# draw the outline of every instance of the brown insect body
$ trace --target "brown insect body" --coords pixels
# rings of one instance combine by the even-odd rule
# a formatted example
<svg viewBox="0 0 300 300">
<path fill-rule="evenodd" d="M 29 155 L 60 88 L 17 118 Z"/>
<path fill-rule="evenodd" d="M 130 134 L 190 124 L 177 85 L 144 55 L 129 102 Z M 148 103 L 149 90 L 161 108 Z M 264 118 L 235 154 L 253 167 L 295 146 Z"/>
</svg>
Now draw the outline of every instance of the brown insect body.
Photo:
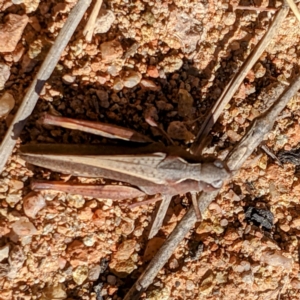
<svg viewBox="0 0 300 300">
<path fill-rule="evenodd" d="M 188 162 L 181 157 L 175 156 L 177 153 L 182 151 L 176 147 L 162 147 L 159 145 L 152 145 L 144 147 L 132 148 L 103 145 L 92 146 L 68 145 L 45 145 L 26 145 L 21 147 L 21 155 L 27 162 L 59 172 L 65 173 L 78 176 L 93 177 L 104 177 L 114 180 L 126 182 L 137 187 L 148 195 L 159 193 L 166 195 L 173 195 L 205 189 L 217 188 L 222 184 L 222 180 L 227 173 L 225 169 L 218 168 L 212 163 L 200 163 L 197 158 L 185 152 L 185 158 L 195 162 Z M 159 148 L 165 152 L 153 152 Z"/>
</svg>

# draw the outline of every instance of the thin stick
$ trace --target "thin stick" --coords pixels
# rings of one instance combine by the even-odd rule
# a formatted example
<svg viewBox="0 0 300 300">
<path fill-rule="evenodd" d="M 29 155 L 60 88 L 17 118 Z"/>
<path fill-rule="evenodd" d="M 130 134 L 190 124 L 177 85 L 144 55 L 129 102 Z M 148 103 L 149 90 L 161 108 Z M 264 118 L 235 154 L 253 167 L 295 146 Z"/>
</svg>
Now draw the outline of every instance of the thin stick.
<svg viewBox="0 0 300 300">
<path fill-rule="evenodd" d="M 283 165 L 282 164 L 275 154 L 270 150 L 268 146 L 263 143 L 260 146 L 261 149 L 275 161 L 277 161 L 277 163 L 282 167 Z"/>
<path fill-rule="evenodd" d="M 95 26 L 95 24 L 96 20 L 101 8 L 103 0 L 96 0 L 95 6 L 94 6 L 89 18 L 89 19 L 83 31 L 83 35 L 84 35 L 87 42 L 91 42 Z"/>
<path fill-rule="evenodd" d="M 248 73 L 259 58 L 267 47 L 274 36 L 276 35 L 281 24 L 285 18 L 289 10 L 288 8 L 284 7 L 279 10 L 274 19 L 268 30 L 264 36 L 256 46 L 250 55 L 244 63 L 238 73 L 236 74 L 225 88 L 223 92 L 215 104 L 211 112 L 204 121 L 199 131 L 196 139 L 191 149 L 194 154 L 199 155 L 204 147 L 204 144 L 206 140 L 205 138 L 221 114 L 227 104 L 231 99 Z"/>
<path fill-rule="evenodd" d="M 35 106 L 44 85 L 52 73 L 59 60 L 62 53 L 87 9 L 90 4 L 91 0 L 79 0 L 76 6 L 72 10 L 66 22 L 60 32 L 38 72 L 28 90 L 11 124 L 8 129 L 0 147 L 0 173 L 1 173 L 8 159 L 12 152 L 18 138 L 25 124 L 27 119 L 31 114 Z"/>
<path fill-rule="evenodd" d="M 148 238 L 149 239 L 150 239 L 155 236 L 161 227 L 168 208 L 172 199 L 172 196 L 167 195 L 166 197 L 164 194 L 163 199 L 159 205 L 156 212 L 153 216 L 154 220 L 151 226 L 150 232 Z"/>
<path fill-rule="evenodd" d="M 264 138 L 266 131 L 264 127 L 268 121 L 273 127 L 276 117 L 284 107 L 292 96 L 297 92 L 300 87 L 300 79 L 299 75 L 286 91 L 284 91 L 277 101 L 273 104 L 271 108 L 255 121 L 245 136 L 229 155 L 226 160 L 228 165 L 231 170 L 238 170 L 243 164 L 252 152 Z M 183 218 L 156 254 L 150 263 L 142 274 L 126 295 L 124 300 L 137 300 L 153 281 L 161 269 L 167 262 L 176 248 L 196 222 L 196 217 L 194 209 L 192 207 Z M 219 190 L 211 193 L 202 193 L 198 200 L 198 204 L 201 211 L 203 213 L 218 194 Z M 286 15 L 286 9 L 282 9 L 277 13 Z M 267 124 L 269 131 L 271 126 Z"/>
<path fill-rule="evenodd" d="M 238 6 L 233 6 L 233 11 L 238 10 L 253 10 L 262 12 L 265 11 L 271 12 L 275 12 L 279 9 L 275 8 L 262 7 L 248 6 L 244 6 L 236 5 Z"/>
<path fill-rule="evenodd" d="M 286 0 L 287 3 L 295 15 L 298 20 L 299 22 L 300 20 L 300 13 L 298 8 L 293 0 Z"/>
<path fill-rule="evenodd" d="M 198 222 L 202 221 L 202 217 L 201 212 L 198 205 L 197 198 L 197 193 L 193 192 L 191 192 L 191 195 L 193 206 L 195 210 L 196 217 Z"/>
</svg>

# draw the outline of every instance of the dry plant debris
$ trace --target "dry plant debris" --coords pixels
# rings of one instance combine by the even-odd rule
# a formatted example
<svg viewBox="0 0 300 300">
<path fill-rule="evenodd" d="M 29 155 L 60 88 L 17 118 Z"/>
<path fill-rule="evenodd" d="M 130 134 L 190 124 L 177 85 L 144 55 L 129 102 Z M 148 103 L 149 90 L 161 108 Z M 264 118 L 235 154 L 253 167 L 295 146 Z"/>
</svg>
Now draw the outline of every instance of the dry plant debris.
<svg viewBox="0 0 300 300">
<path fill-rule="evenodd" d="M 166 141 L 162 132 L 168 132 L 177 144 L 189 149 L 204 119 L 226 86 L 267 30 L 274 15 L 274 11 L 234 9 L 236 1 L 113 1 L 103 1 L 91 43 L 86 42 L 83 31 L 92 9 L 88 9 L 64 51 L 49 80 L 45 83 L 34 111 L 30 114 L 28 121 L 0 178 L 0 232 L 2 237 L 0 247 L 0 299 L 122 299 L 180 221 L 189 217 L 188 208 L 191 204 L 187 198 L 178 196 L 171 203 L 162 227 L 158 234 L 148 242 L 146 238 L 154 205 L 137 207 L 131 210 L 121 207 L 113 201 L 51 191 L 32 193 L 29 188 L 30 178 L 63 180 L 84 183 L 105 182 L 105 179 L 69 178 L 65 175 L 26 165 L 16 154 L 19 143 L 59 142 L 82 144 L 100 144 L 108 141 L 88 134 L 50 126 L 42 126 L 38 121 L 43 111 L 78 119 L 96 120 L 134 129 L 156 140 Z M 204 221 L 191 228 L 146 291 L 141 295 L 141 299 L 230 299 L 234 297 L 246 299 L 298 299 L 300 286 L 299 273 L 299 210 L 300 182 L 293 163 L 285 163 L 282 167 L 257 148 L 230 182 L 225 186 L 203 215 Z M 10 41 L 2 52 L 0 65 L 1 111 L 0 133 L 3 137 L 36 73 L 76 3 L 71 1 L 24 1 L 2 1 L 0 7 L 2 15 L 0 35 Z M 299 46 L 299 23 L 294 14 L 290 12 L 269 45 L 249 72 L 211 132 L 211 140 L 204 153 L 224 159 L 245 134 L 254 118 L 269 108 L 297 72 L 300 63 Z M 300 140 L 299 127 L 300 96 L 295 94 L 277 119 L 272 131 L 266 137 L 266 144 L 274 153 L 298 148 Z M 271 212 L 274 217 L 272 229 L 268 230 L 248 221 L 245 214 L 249 207 Z M 268 4 L 262 1 L 261 6 L 279 9 L 283 3 L 275 1 Z M 145 119 L 155 120 L 160 129 L 151 127 Z M 10 21 L 20 18 L 19 26 L 10 26 Z M 246 1 L 242 4 L 250 7 L 254 4 Z"/>
</svg>

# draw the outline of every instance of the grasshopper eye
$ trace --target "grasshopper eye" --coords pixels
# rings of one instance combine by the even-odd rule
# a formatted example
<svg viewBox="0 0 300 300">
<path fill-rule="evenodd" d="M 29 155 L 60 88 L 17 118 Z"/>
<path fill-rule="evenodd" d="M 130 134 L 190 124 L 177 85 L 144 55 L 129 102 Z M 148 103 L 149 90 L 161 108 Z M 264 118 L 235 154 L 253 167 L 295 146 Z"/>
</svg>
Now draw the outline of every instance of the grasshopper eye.
<svg viewBox="0 0 300 300">
<path fill-rule="evenodd" d="M 213 187 L 218 189 L 222 187 L 223 183 L 223 181 L 222 180 L 218 180 L 211 183 L 211 184 Z"/>
</svg>

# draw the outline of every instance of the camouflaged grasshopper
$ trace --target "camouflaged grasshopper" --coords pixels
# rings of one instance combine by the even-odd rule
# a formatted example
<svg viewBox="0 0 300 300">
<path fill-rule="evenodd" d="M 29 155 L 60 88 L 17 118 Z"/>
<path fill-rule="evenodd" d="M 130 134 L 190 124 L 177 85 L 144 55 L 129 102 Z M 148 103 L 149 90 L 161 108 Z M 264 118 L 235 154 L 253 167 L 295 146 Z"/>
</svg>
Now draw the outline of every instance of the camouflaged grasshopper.
<svg viewBox="0 0 300 300">
<path fill-rule="evenodd" d="M 161 194 L 165 199 L 164 214 L 172 196 L 190 192 L 209 191 L 220 188 L 228 173 L 220 164 L 201 162 L 198 157 L 192 155 L 178 147 L 172 146 L 167 147 L 153 142 L 147 137 L 129 129 L 97 122 L 84 121 L 54 116 L 47 114 L 41 119 L 43 123 L 49 125 L 55 125 L 71 129 L 75 129 L 107 137 L 148 144 L 144 146 L 126 147 L 113 145 L 76 145 L 30 144 L 22 146 L 20 156 L 29 163 L 65 174 L 88 177 L 102 177 L 128 183 L 133 186 L 119 185 L 94 185 L 72 184 L 53 182 L 33 182 L 31 186 L 33 190 L 50 189 L 100 198 L 121 199 L 133 198 L 148 195 Z M 198 217 L 200 218 L 198 205 L 193 201 Z"/>
</svg>

